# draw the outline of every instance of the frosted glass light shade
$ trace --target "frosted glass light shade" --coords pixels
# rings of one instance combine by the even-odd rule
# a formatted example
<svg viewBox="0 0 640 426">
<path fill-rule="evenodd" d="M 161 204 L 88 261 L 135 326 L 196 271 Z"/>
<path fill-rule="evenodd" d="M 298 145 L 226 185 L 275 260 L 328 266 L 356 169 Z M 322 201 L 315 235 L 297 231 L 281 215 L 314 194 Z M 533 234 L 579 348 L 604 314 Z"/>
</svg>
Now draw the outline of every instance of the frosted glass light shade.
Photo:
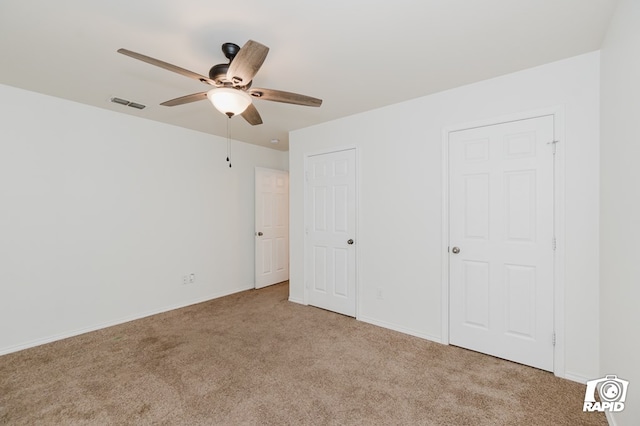
<svg viewBox="0 0 640 426">
<path fill-rule="evenodd" d="M 244 112 L 252 101 L 250 96 L 242 90 L 225 87 L 213 89 L 207 92 L 207 96 L 216 109 L 230 117 Z"/>
</svg>

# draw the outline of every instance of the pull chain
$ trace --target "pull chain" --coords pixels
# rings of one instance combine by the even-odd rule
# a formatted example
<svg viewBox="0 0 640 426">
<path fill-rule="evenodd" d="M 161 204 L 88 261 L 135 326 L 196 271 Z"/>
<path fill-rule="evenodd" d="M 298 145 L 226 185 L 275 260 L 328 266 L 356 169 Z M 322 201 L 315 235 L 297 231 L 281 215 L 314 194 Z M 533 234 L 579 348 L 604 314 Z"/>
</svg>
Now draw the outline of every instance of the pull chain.
<svg viewBox="0 0 640 426">
<path fill-rule="evenodd" d="M 229 164 L 229 168 L 233 167 L 232 166 L 230 160 L 230 148 L 229 129 L 229 122 L 231 118 L 232 117 L 229 117 L 226 123 L 227 144 L 227 156 L 226 160 Z"/>
</svg>

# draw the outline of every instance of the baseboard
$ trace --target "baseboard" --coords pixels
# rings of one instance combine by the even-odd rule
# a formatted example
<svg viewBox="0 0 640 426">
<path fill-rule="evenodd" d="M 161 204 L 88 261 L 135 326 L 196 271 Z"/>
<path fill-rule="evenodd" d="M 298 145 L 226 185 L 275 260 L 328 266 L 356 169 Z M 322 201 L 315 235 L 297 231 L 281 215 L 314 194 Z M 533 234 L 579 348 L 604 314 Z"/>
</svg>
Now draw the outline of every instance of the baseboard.
<svg viewBox="0 0 640 426">
<path fill-rule="evenodd" d="M 4 348 L 0 348 L 0 356 L 64 339 L 113 326 L 155 315 L 173 310 L 182 308 L 244 291 L 246 291 L 254 288 L 253 283 L 249 286 L 228 291 L 214 293 L 201 298 L 193 299 L 187 302 L 157 309 L 107 322 L 102 323 L 88 327 L 69 331 L 43 338 L 30 341 L 17 345 Z"/>
<path fill-rule="evenodd" d="M 565 371 L 564 377 L 565 379 L 580 383 L 586 385 L 586 382 L 591 379 L 578 374 L 573 373 Z"/>
<path fill-rule="evenodd" d="M 438 343 L 442 343 L 440 337 L 430 335 L 411 329 L 407 328 L 383 321 L 363 316 L 359 316 L 357 319 L 364 322 L 381 327 L 389 329 L 420 338 Z"/>
<path fill-rule="evenodd" d="M 565 379 L 584 384 L 589 380 L 592 380 L 580 375 L 572 373 L 565 373 L 564 377 Z M 609 426 L 617 426 L 617 422 L 615 420 L 614 414 L 609 411 L 605 411 L 605 415 Z"/>
<path fill-rule="evenodd" d="M 290 296 L 288 300 L 291 302 L 299 304 L 306 305 L 304 302 L 304 300 L 296 298 L 291 297 Z"/>
</svg>

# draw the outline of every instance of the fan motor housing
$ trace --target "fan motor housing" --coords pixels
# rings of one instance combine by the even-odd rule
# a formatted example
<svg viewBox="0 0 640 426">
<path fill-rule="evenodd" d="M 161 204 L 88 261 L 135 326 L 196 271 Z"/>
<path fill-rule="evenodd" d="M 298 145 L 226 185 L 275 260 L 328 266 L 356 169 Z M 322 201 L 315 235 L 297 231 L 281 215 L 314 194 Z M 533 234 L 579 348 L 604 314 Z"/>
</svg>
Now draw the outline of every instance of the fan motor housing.
<svg viewBox="0 0 640 426">
<path fill-rule="evenodd" d="M 209 72 L 209 78 L 215 82 L 217 87 L 226 86 L 233 86 L 233 82 L 227 79 L 227 72 L 230 64 L 219 64 L 212 67 Z M 243 86 L 235 86 L 243 89 L 247 89 L 251 87 L 252 81 L 249 82 L 249 83 Z"/>
<path fill-rule="evenodd" d="M 209 78 L 215 81 L 219 85 L 224 85 L 225 82 L 228 82 L 226 78 L 228 69 L 230 64 L 219 64 L 212 67 L 209 72 Z"/>
</svg>

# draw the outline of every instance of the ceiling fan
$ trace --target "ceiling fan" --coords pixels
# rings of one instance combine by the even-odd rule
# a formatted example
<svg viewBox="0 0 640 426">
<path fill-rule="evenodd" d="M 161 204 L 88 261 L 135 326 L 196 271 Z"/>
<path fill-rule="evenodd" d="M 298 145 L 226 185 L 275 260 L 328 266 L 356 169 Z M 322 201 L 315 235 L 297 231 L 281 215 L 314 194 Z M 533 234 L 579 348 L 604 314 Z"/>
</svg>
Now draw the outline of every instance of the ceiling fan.
<svg viewBox="0 0 640 426">
<path fill-rule="evenodd" d="M 229 117 L 239 114 L 251 125 L 257 125 L 262 124 L 262 119 L 252 102 L 252 98 L 298 105 L 319 107 L 323 100 L 299 94 L 277 90 L 261 88 L 251 88 L 252 80 L 262 65 L 268 53 L 269 48 L 250 39 L 242 48 L 233 43 L 226 43 L 222 44 L 222 50 L 229 63 L 215 65 L 210 69 L 208 77 L 199 74 L 157 59 L 122 48 L 117 52 L 199 81 L 214 87 L 210 90 L 184 96 L 161 103 L 164 106 L 175 106 L 202 100 L 209 99 L 217 109 Z"/>
</svg>

